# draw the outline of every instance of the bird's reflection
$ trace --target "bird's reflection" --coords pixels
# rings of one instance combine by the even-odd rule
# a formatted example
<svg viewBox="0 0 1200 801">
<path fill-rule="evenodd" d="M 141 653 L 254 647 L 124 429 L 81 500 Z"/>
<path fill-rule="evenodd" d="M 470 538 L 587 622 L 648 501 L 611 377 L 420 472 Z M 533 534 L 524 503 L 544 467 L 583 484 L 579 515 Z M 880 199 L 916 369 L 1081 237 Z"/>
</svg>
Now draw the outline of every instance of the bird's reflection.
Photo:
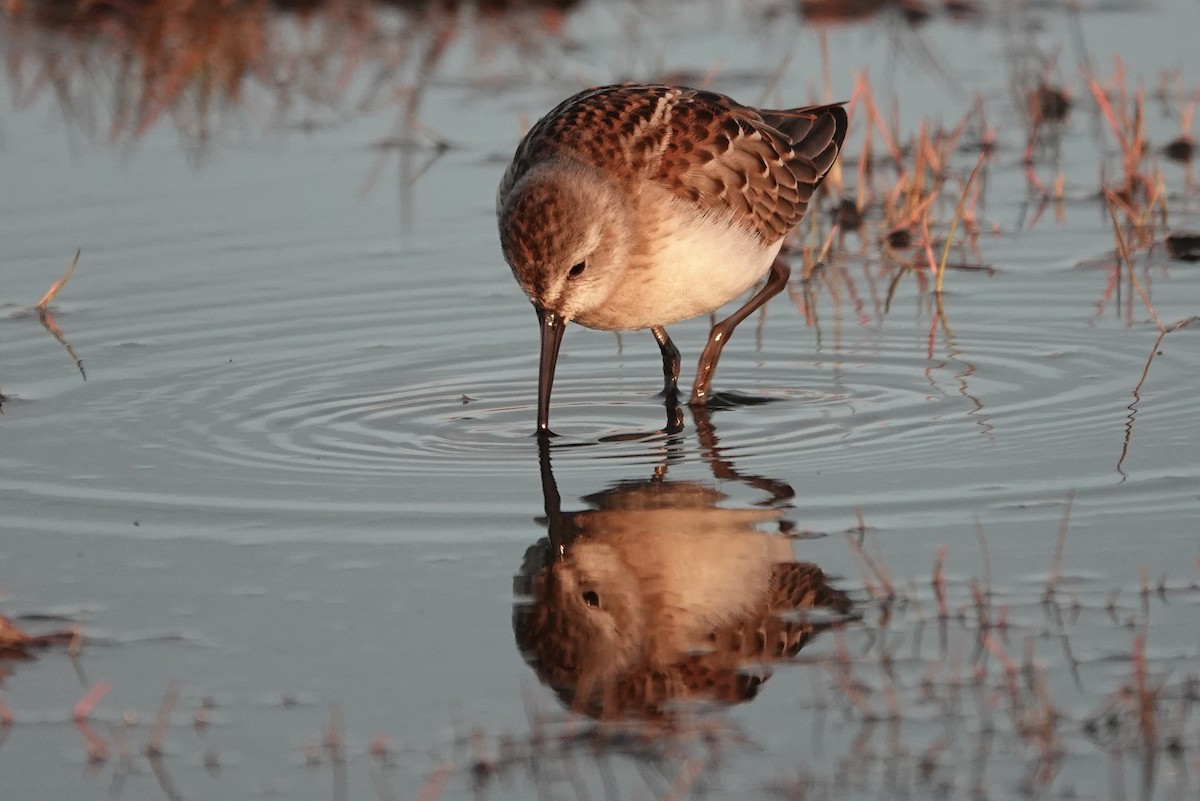
<svg viewBox="0 0 1200 801">
<path fill-rule="evenodd" d="M 793 658 L 818 631 L 845 620 L 853 611 L 848 595 L 830 586 L 819 566 L 794 560 L 792 539 L 782 535 L 783 511 L 777 508 L 730 509 L 719 506 L 726 496 L 714 486 L 696 481 L 669 480 L 663 465 L 647 480 L 627 480 L 584 499 L 589 509 L 563 513 L 547 443 L 542 443 L 540 456 L 549 536 L 530 548 L 515 582 L 514 631 L 519 649 L 540 678 L 573 710 L 603 719 L 665 719 L 681 711 L 751 700 L 769 675 L 771 662 Z M 738 475 L 727 461 L 719 460 L 714 429 L 701 410 L 697 424 L 703 453 L 718 478 L 732 477 L 756 487 L 773 487 L 785 498 L 792 495 L 785 483 Z"/>
</svg>

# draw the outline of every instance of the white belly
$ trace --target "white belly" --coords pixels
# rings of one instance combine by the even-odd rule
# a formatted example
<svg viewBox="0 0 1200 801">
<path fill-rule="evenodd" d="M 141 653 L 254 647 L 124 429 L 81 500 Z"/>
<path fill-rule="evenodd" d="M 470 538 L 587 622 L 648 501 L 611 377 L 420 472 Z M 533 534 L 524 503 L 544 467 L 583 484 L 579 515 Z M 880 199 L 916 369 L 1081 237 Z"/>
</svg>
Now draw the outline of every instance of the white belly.
<svg viewBox="0 0 1200 801">
<path fill-rule="evenodd" d="M 712 311 L 742 295 L 766 274 L 781 248 L 782 240 L 766 247 L 759 238 L 739 227 L 695 215 L 681 203 L 673 198 L 669 202 L 675 206 L 652 227 L 654 239 L 647 243 L 645 256 L 634 259 L 627 269 L 625 278 L 600 307 L 576 319 L 583 326 L 605 330 L 634 330 L 669 324 Z"/>
</svg>

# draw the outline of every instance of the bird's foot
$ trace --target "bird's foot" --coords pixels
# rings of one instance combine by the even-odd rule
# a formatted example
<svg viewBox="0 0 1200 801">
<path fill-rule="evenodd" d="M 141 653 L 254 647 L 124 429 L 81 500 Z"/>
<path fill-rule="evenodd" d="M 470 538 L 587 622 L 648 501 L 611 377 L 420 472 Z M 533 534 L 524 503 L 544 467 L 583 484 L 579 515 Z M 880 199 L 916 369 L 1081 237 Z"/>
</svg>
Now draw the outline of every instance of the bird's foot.
<svg viewBox="0 0 1200 801">
<path fill-rule="evenodd" d="M 750 395 L 734 392 L 714 392 L 698 398 L 694 394 L 688 404 L 694 408 L 706 408 L 710 410 L 726 409 L 767 404 L 779 400 L 776 398 Z"/>
<path fill-rule="evenodd" d="M 637 432 L 611 435 L 601 438 L 601 441 L 611 442 L 616 441 L 620 442 L 635 441 L 676 434 L 684 430 L 684 421 L 683 406 L 678 402 L 677 392 L 664 390 L 665 395 L 664 404 L 666 415 L 666 422 L 663 428 L 655 431 L 647 432 Z"/>
</svg>

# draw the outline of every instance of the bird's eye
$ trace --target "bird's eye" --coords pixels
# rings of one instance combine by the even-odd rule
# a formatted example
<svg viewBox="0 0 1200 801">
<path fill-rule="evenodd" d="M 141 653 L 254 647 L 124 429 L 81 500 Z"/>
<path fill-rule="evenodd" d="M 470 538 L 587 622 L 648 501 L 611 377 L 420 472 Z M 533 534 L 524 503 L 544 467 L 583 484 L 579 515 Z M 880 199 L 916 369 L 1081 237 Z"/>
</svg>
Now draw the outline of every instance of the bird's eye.
<svg viewBox="0 0 1200 801">
<path fill-rule="evenodd" d="M 574 279 L 584 272 L 586 265 L 585 261 L 576 264 L 569 270 L 568 277 Z"/>
<path fill-rule="evenodd" d="M 587 606 L 599 608 L 600 604 L 600 599 L 597 593 L 589 590 L 582 593 L 582 598 Z"/>
</svg>

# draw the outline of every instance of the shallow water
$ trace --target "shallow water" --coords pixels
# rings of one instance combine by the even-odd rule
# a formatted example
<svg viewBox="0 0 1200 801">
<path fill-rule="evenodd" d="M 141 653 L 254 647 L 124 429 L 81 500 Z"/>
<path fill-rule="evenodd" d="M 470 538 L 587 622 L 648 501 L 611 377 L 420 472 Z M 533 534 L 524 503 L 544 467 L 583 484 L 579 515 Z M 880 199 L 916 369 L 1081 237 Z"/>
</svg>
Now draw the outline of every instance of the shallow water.
<svg viewBox="0 0 1200 801">
<path fill-rule="evenodd" d="M 545 535 L 544 469 L 532 431 L 536 372 L 535 319 L 501 260 L 494 230 L 493 190 L 524 125 L 582 84 L 676 72 L 751 102 L 806 102 L 821 82 L 818 30 L 785 6 L 697 4 L 573 8 L 557 23 L 553 12 L 463 13 L 420 98 L 415 146 L 395 147 L 399 102 L 379 100 L 420 77 L 407 65 L 366 104 L 376 73 L 335 48 L 322 101 L 298 92 L 284 108 L 261 82 L 216 115 L 213 136 L 199 143 L 189 115 L 163 116 L 138 135 L 113 123 L 115 55 L 103 46 L 3 20 L 10 98 L 1 118 L 3 281 L 0 300 L 0 613 L 79 621 L 87 637 L 79 669 L 59 651 L 15 668 L 2 696 L 18 721 L 0 745 L 0 774 L 12 797 L 199 797 L 412 797 L 444 760 L 455 766 L 444 797 L 463 797 L 481 780 L 489 797 L 584 797 L 605 782 L 545 758 L 546 776 L 472 770 L 471 730 L 490 754 L 504 732 L 529 739 L 528 716 L 561 714 L 513 645 L 513 581 L 528 547 Z M 1163 337 L 1127 281 L 1113 290 L 1113 229 L 1095 191 L 1115 148 L 1074 67 L 1086 57 L 1104 77 L 1118 53 L 1131 80 L 1153 88 L 1168 69 L 1189 92 L 1200 83 L 1200 64 L 1188 57 L 1200 10 L 1179 3 L 1098 5 L 1074 17 L 1054 5 L 960 22 L 943 15 L 910 29 L 891 13 L 827 30 L 833 95 L 851 96 L 855 72 L 870 68 L 879 98 L 896 97 L 906 136 L 925 118 L 953 125 L 982 93 L 999 145 L 986 170 L 978 254 L 957 248 L 952 259 L 987 268 L 949 272 L 940 322 L 929 278 L 905 272 L 886 301 L 896 269 L 852 234 L 820 277 L 806 319 L 800 282 L 743 325 L 725 352 L 714 385 L 772 399 L 688 422 L 682 434 L 611 440 L 662 426 L 658 351 L 648 335 L 567 331 L 555 386 L 550 464 L 567 512 L 620 482 L 693 481 L 720 490 L 724 509 L 780 509 L 800 560 L 817 564 L 866 605 L 870 582 L 844 532 L 866 529 L 897 583 L 926 605 L 890 631 L 876 619 L 845 633 L 858 655 L 881 629 L 906 654 L 906 689 L 938 659 L 920 633 L 934 602 L 927 582 L 943 545 L 953 609 L 971 603 L 969 579 L 984 570 L 976 527 L 984 532 L 995 604 L 1011 608 L 1013 653 L 1034 642 L 1070 734 L 1060 773 L 1037 792 L 1137 793 L 1138 764 L 1118 781 L 1103 769 L 1111 752 L 1078 732 L 1129 671 L 1133 635 L 1144 623 L 1157 674 L 1198 672 L 1195 617 L 1200 477 L 1194 409 L 1200 382 L 1200 323 Z M 919 787 L 917 758 L 941 739 L 956 742 L 926 785 L 965 795 L 979 761 L 918 698 L 904 708 L 907 756 L 898 756 L 880 723 L 876 763 L 839 717 L 828 661 L 840 639 L 823 635 L 728 717 L 754 748 L 733 744 L 720 770 L 690 752 L 653 762 L 640 750 L 615 768 L 621 797 L 661 797 L 697 763 L 705 769 L 680 788 L 721 798 L 766 793 L 803 775 L 828 796 L 875 795 L 882 786 Z M 1063 210 L 1034 219 L 1021 164 L 1024 134 L 1012 111 L 1008 81 L 1028 44 L 1060 53 L 1057 73 L 1078 103 L 1062 132 Z M 1200 269 L 1158 248 L 1137 261 L 1139 280 L 1167 324 L 1200 315 Z M 184 686 L 161 762 L 117 759 L 124 738 L 140 744 L 169 681 Z M 105 678 L 114 685 L 92 722 L 115 756 L 91 767 L 69 711 L 86 686 Z M 1038 604 L 1069 502 L 1063 575 L 1077 617 L 1061 625 Z M 994 757 L 985 782 L 992 797 L 1016 796 L 1028 766 L 1023 740 Z M 1181 166 L 1163 163 L 1173 228 L 1198 229 L 1197 197 Z M 1170 798 L 1195 788 L 1196 721 L 1184 720 L 1180 734 L 1191 755 L 1142 795 Z M 305 762 L 333 715 L 344 719 L 347 763 Z M 80 247 L 79 269 L 51 306 L 61 343 L 31 308 Z M 385 33 L 435 40 L 438 18 L 381 11 Z M 708 328 L 701 319 L 671 329 L 689 372 Z M 1178 119 L 1150 98 L 1149 136 L 1156 147 L 1178 133 Z M 382 768 L 369 752 L 377 732 L 389 736 L 393 763 Z M 63 88 L 48 53 L 82 61 Z M 209 698 L 212 725 L 194 730 L 188 716 Z M 1138 599 L 1141 574 L 1173 591 Z M 122 711 L 134 710 L 140 724 L 123 736 Z M 303 37 L 307 29 L 283 22 L 278 35 Z M 958 736 L 988 729 L 969 717 Z M 965 176 L 978 151 L 961 154 Z"/>
</svg>

